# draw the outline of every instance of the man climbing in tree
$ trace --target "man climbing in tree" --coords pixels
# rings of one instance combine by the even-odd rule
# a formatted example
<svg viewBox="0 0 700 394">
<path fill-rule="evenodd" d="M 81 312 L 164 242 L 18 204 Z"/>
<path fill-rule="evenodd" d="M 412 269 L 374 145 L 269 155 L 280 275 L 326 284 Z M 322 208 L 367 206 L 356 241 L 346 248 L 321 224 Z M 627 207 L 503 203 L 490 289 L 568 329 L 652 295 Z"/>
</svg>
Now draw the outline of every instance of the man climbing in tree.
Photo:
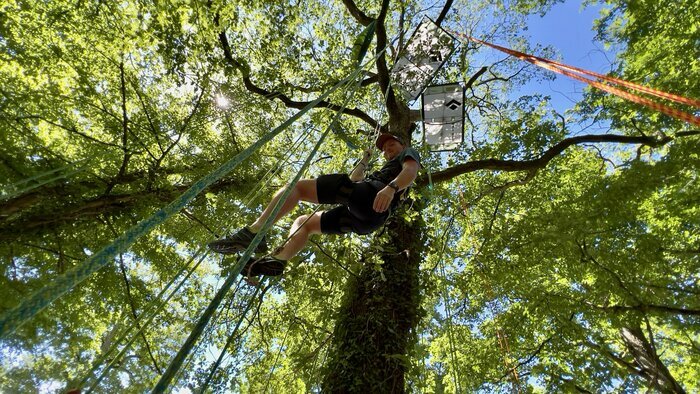
<svg viewBox="0 0 700 394">
<path fill-rule="evenodd" d="M 342 204 L 329 210 L 300 216 L 295 220 L 286 243 L 276 251 L 274 255 L 250 260 L 240 274 L 250 277 L 262 275 L 278 276 L 282 274 L 287 262 L 301 250 L 311 234 L 343 234 L 353 232 L 359 234 L 369 234 L 382 226 L 389 216 L 390 212 L 398 206 L 400 199 L 400 192 L 410 186 L 415 179 L 420 168 L 420 160 L 418 152 L 404 143 L 399 137 L 384 132 L 376 139 L 376 145 L 383 153 L 386 163 L 378 170 L 365 177 L 365 173 L 371 154 L 371 149 L 366 150 L 363 158 L 350 175 L 344 174 L 335 174 L 323 175 L 315 179 L 307 179 L 297 182 L 274 220 L 275 222 L 293 210 L 300 201 L 322 204 Z M 223 239 L 212 242 L 208 245 L 213 251 L 224 254 L 232 254 L 245 249 L 261 229 L 283 193 L 283 187 L 276 194 L 263 212 L 254 223 Z M 265 253 L 268 248 L 264 237 L 257 247 L 256 252 Z"/>
</svg>

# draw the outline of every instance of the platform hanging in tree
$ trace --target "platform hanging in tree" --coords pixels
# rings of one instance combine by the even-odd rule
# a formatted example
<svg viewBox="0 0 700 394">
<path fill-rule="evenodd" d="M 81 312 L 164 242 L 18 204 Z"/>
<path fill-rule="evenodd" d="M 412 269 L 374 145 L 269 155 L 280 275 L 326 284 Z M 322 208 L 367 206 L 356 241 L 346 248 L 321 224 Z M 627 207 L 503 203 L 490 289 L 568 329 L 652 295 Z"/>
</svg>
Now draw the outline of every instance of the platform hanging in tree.
<svg viewBox="0 0 700 394">
<path fill-rule="evenodd" d="M 431 151 L 437 151 L 452 150 L 456 148 L 464 141 L 464 106 L 465 98 L 464 87 L 457 83 L 428 86 L 422 96 L 422 115 L 424 131 L 424 142 L 429 145 Z"/>
<path fill-rule="evenodd" d="M 394 65 L 391 72 L 391 78 L 394 89 L 398 91 L 407 102 L 414 101 L 430 82 L 436 73 L 454 51 L 458 43 L 453 36 L 441 28 L 428 18 L 424 18 L 407 43 L 401 55 Z"/>
</svg>

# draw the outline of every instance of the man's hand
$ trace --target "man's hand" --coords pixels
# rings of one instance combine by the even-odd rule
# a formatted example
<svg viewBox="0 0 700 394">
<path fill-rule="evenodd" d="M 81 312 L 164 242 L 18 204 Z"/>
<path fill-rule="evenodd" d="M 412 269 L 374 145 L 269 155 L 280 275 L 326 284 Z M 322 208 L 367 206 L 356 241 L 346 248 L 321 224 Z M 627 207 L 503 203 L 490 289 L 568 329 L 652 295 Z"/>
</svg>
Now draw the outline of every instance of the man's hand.
<svg viewBox="0 0 700 394">
<path fill-rule="evenodd" d="M 371 149 L 373 148 L 366 148 L 364 151 L 363 159 L 362 160 L 363 162 L 368 163 L 372 155 L 373 150 Z"/>
<path fill-rule="evenodd" d="M 395 192 L 393 188 L 387 186 L 379 191 L 376 196 L 373 204 L 373 208 L 375 212 L 382 213 L 386 211 L 390 206 L 394 196 Z"/>
</svg>

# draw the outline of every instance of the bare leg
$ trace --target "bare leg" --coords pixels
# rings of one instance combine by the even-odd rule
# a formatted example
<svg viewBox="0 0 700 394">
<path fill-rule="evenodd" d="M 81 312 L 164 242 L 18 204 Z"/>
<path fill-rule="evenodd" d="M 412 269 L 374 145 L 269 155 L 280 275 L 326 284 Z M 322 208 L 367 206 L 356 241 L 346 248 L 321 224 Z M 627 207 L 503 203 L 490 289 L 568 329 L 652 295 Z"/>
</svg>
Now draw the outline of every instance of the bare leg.
<svg viewBox="0 0 700 394">
<path fill-rule="evenodd" d="M 283 246 L 273 257 L 283 260 L 288 260 L 295 256 L 304 246 L 311 234 L 321 234 L 321 228 L 320 221 L 322 212 L 318 212 L 311 215 L 302 215 L 296 219 L 290 231 L 290 238 Z"/>
<path fill-rule="evenodd" d="M 275 218 L 273 223 L 275 223 L 294 209 L 300 201 L 318 203 L 318 199 L 315 179 L 307 179 L 297 182 L 287 199 L 283 204 L 281 209 Z M 254 232 L 260 231 L 268 217 L 271 215 L 272 211 L 284 192 L 285 186 L 276 192 L 272 200 L 267 206 L 263 212 L 249 228 Z"/>
</svg>

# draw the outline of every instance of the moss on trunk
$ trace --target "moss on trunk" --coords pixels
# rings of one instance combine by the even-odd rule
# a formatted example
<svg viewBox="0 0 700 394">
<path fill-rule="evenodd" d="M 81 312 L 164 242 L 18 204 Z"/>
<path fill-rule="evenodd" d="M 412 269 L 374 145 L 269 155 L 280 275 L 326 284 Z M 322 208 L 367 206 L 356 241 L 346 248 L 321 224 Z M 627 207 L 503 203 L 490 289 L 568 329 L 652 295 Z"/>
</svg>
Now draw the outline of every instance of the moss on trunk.
<svg viewBox="0 0 700 394">
<path fill-rule="evenodd" d="M 420 217 L 407 221 L 401 208 L 387 224 L 386 234 L 374 241 L 376 248 L 381 250 L 381 265 L 365 264 L 358 277 L 353 277 L 349 280 L 334 332 L 334 336 L 324 373 L 323 392 L 334 393 L 368 392 L 405 393 L 405 372 L 408 368 L 410 354 L 415 341 L 414 330 L 420 318 L 419 310 L 420 302 L 418 274 L 422 253 L 424 223 Z M 416 203 L 411 210 L 419 210 Z M 365 260 L 370 260 L 367 250 Z"/>
</svg>

